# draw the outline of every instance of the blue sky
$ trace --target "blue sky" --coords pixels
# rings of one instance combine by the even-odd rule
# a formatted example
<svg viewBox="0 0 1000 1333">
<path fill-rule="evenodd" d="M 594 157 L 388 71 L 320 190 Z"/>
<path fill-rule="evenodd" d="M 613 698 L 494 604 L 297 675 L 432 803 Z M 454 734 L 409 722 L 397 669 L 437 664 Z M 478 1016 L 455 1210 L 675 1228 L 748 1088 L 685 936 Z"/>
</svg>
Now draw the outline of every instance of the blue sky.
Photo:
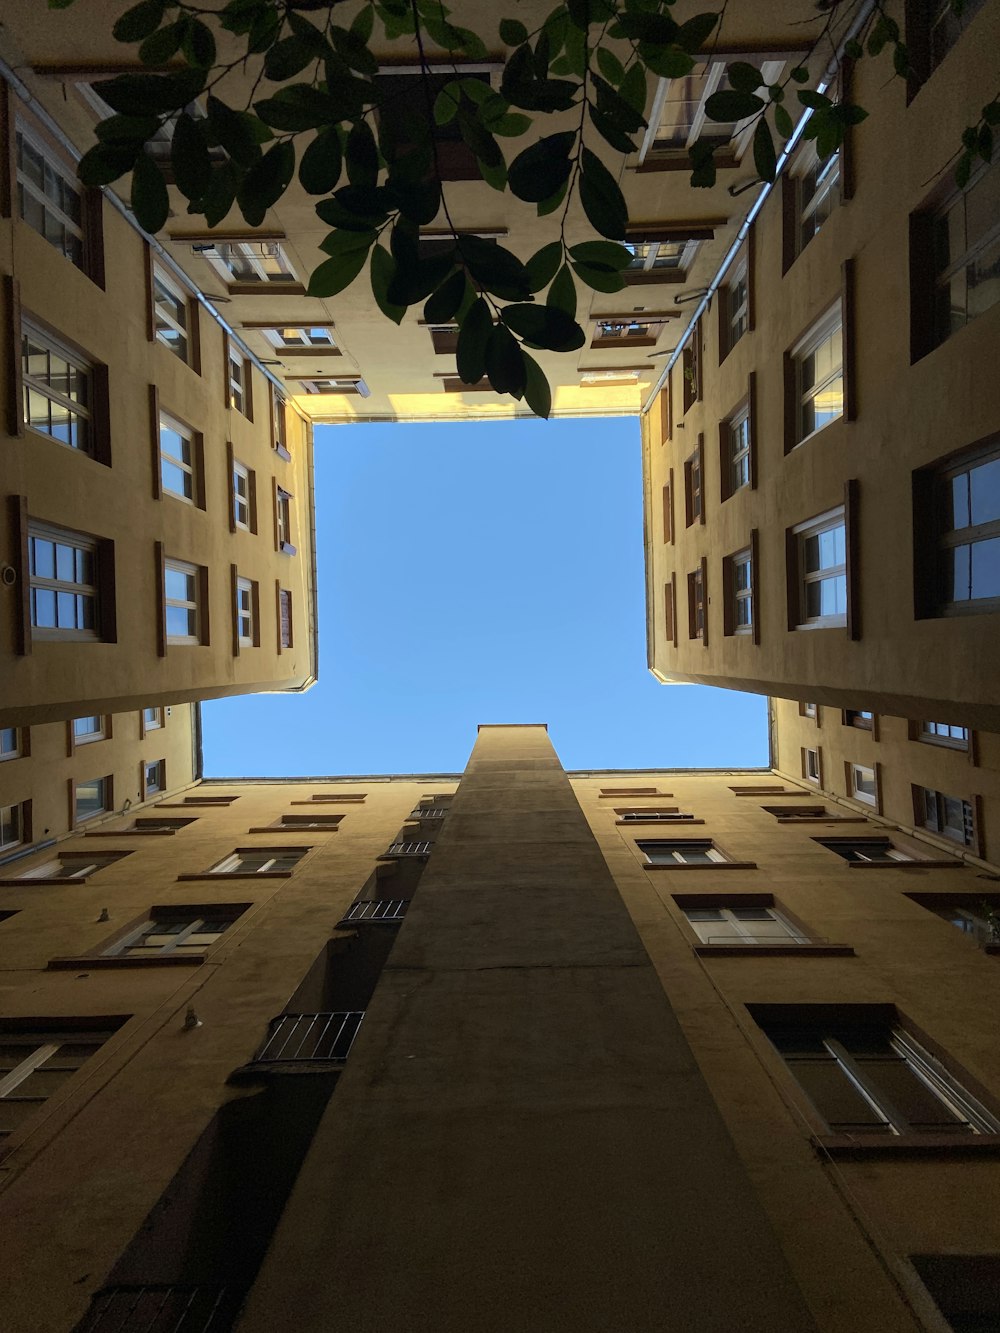
<svg viewBox="0 0 1000 1333">
<path fill-rule="evenodd" d="M 203 704 L 205 775 L 218 777 L 462 771 L 480 722 L 545 722 L 565 768 L 747 766 L 767 763 L 765 700 L 755 695 L 696 686 L 662 686 L 646 671 L 639 423 L 635 418 L 316 428 L 315 446 L 320 639 L 320 682 L 305 694 L 241 696 Z"/>
</svg>

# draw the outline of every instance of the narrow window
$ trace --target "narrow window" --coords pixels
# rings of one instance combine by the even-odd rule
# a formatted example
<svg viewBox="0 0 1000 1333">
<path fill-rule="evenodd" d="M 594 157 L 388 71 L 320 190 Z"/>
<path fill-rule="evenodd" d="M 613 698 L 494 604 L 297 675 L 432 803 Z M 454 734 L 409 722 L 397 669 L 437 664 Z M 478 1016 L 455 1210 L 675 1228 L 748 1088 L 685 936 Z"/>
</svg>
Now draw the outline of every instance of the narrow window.
<svg viewBox="0 0 1000 1333">
<path fill-rule="evenodd" d="M 164 588 L 167 642 L 174 644 L 197 644 L 203 641 L 202 611 L 200 593 L 201 576 L 199 567 L 175 560 L 166 560 L 164 570 Z"/>
<path fill-rule="evenodd" d="M 159 442 L 161 483 L 163 491 L 194 504 L 196 492 L 195 454 L 192 430 L 161 410 L 159 418 Z"/>
<path fill-rule="evenodd" d="M 25 803 L 15 803 L 15 804 L 0 806 L 0 851 L 15 847 L 22 843 L 30 840 L 30 834 L 27 828 L 27 821 L 25 817 Z"/>
<path fill-rule="evenodd" d="M 841 312 L 839 305 L 803 337 L 790 353 L 794 364 L 796 379 L 796 417 L 794 438 L 796 445 L 804 442 L 844 413 L 843 343 Z"/>
<path fill-rule="evenodd" d="M 259 241 L 218 240 L 213 243 L 196 245 L 194 249 L 203 256 L 230 286 L 251 285 L 285 285 L 298 282 L 298 278 L 281 244 L 275 240 Z"/>
<path fill-rule="evenodd" d="M 100 627 L 98 580 L 98 544 L 92 537 L 31 522 L 29 530 L 30 621 L 34 637 L 60 639 L 99 639 Z"/>
<path fill-rule="evenodd" d="M 809 943 L 809 937 L 773 906 L 741 906 L 732 902 L 718 906 L 691 906 L 683 905 L 681 909 L 701 942 L 710 945 L 742 945 L 753 947 Z"/>
<path fill-rule="evenodd" d="M 749 406 L 745 406 L 732 418 L 726 424 L 728 442 L 726 464 L 728 471 L 728 485 L 726 497 L 749 485 L 751 480 L 751 434 L 749 412 Z"/>
<path fill-rule="evenodd" d="M 747 258 L 744 245 L 744 252 L 731 269 L 720 291 L 723 311 L 720 328 L 721 355 L 723 359 L 735 346 L 747 331 L 749 324 L 749 282 Z"/>
<path fill-rule="evenodd" d="M 638 841 L 636 845 L 646 857 L 649 864 L 656 865 L 704 865 L 725 863 L 728 859 L 714 844 L 711 839 L 686 839 L 675 840 Z"/>
<path fill-rule="evenodd" d="M 989 612 L 1000 609 L 1000 450 L 995 447 L 987 453 L 979 452 L 966 461 L 936 470 L 932 476 L 933 520 L 935 524 L 933 556 L 936 591 L 933 613 L 939 615 Z M 915 514 L 915 536 L 920 516 Z M 927 540 L 925 532 L 917 541 Z"/>
<path fill-rule="evenodd" d="M 111 777 L 103 777 L 76 783 L 74 789 L 74 823 L 80 824 L 111 810 Z"/>
<path fill-rule="evenodd" d="M 0 762 L 11 760 L 21 757 L 22 753 L 22 745 L 21 728 L 8 727 L 0 729 Z"/>
<path fill-rule="evenodd" d="M 159 266 L 153 265 L 152 292 L 154 312 L 154 322 L 156 339 L 168 348 L 181 360 L 186 363 L 190 362 L 189 300 L 185 294 Z"/>
<path fill-rule="evenodd" d="M 929 721 L 920 721 L 918 740 L 925 742 L 962 750 L 968 750 L 970 737 L 969 729 L 963 726 Z"/>
<path fill-rule="evenodd" d="M 252 511 L 252 472 L 242 463 L 234 459 L 232 480 L 233 496 L 234 520 L 236 527 L 249 532 L 254 530 L 256 525 Z"/>
<path fill-rule="evenodd" d="M 104 739 L 106 735 L 105 718 L 99 715 L 90 715 L 74 719 L 72 723 L 73 741 L 76 746 Z"/>
<path fill-rule="evenodd" d="M 236 607 L 238 644 L 242 647 L 251 647 L 259 643 L 255 611 L 255 604 L 257 600 L 257 590 L 255 582 L 239 576 L 236 581 Z"/>
<path fill-rule="evenodd" d="M 70 168 L 64 165 L 42 141 L 19 124 L 16 130 L 16 174 L 18 213 L 26 223 L 82 271 L 86 269 L 86 254 L 82 194 Z"/>
<path fill-rule="evenodd" d="M 244 357 L 235 351 L 231 350 L 229 356 L 229 397 L 231 407 L 249 418 L 249 384 L 250 368 Z"/>
<path fill-rule="evenodd" d="M 727 558 L 726 562 L 727 582 L 725 593 L 728 604 L 726 617 L 730 627 L 729 632 L 735 634 L 752 634 L 753 626 L 752 562 L 751 550 L 747 549 Z"/>
<path fill-rule="evenodd" d="M 874 807 L 878 804 L 876 774 L 874 769 L 863 765 L 848 764 L 849 778 L 849 794 L 856 799 Z"/>
<path fill-rule="evenodd" d="M 840 507 L 793 530 L 795 541 L 795 568 L 792 572 L 796 587 L 797 615 L 797 629 L 846 626 L 848 587 L 846 553 L 846 530 L 844 509 Z"/>
<path fill-rule="evenodd" d="M 211 868 L 210 873 L 216 875 L 241 875 L 291 872 L 309 848 L 264 848 L 262 849 L 238 849 Z"/>
<path fill-rule="evenodd" d="M 705 628 L 705 591 L 702 567 L 688 574 L 689 638 L 704 638 Z"/>
<path fill-rule="evenodd" d="M 797 220 L 796 252 L 800 253 L 830 218 L 840 201 L 840 157 L 836 151 L 823 160 L 819 159 L 814 142 L 800 148 L 800 159 L 793 171 Z"/>
<path fill-rule="evenodd" d="M 279 642 L 282 649 L 293 647 L 292 610 L 292 592 L 287 589 L 279 589 Z"/>
<path fill-rule="evenodd" d="M 113 1034 L 124 1019 L 103 1028 L 80 1026 L 80 1019 L 7 1019 L 0 1024 L 0 1139 L 18 1129 L 51 1096 L 60 1090 L 84 1064 Z"/>
<path fill-rule="evenodd" d="M 246 910 L 246 904 L 196 907 L 154 908 L 149 918 L 131 929 L 122 937 L 101 951 L 103 956 L 155 961 L 167 957 L 201 957 Z"/>
<path fill-rule="evenodd" d="M 152 730 L 162 728 L 164 724 L 164 716 L 163 709 L 158 707 L 152 707 L 143 709 L 142 722 L 144 734 Z"/>
<path fill-rule="evenodd" d="M 275 507 L 276 541 L 277 549 L 287 554 L 295 554 L 295 548 L 292 542 L 291 494 L 280 487 L 276 487 L 275 494 Z"/>
<path fill-rule="evenodd" d="M 93 413 L 94 393 L 92 364 L 27 323 L 23 328 L 21 346 L 23 393 L 23 418 L 27 426 L 83 453 L 94 456 L 95 448 Z"/>
<path fill-rule="evenodd" d="M 686 515 L 686 526 L 702 521 L 703 505 L 702 451 L 700 447 L 685 461 Z"/>
<path fill-rule="evenodd" d="M 152 796 L 165 790 L 166 786 L 165 767 L 165 760 L 160 760 L 143 762 L 143 799 L 148 799 Z"/>
<path fill-rule="evenodd" d="M 818 843 L 852 864 L 891 865 L 908 862 L 914 859 L 910 854 L 895 846 L 888 837 L 868 837 L 866 838 L 847 838 L 815 839 Z"/>
<path fill-rule="evenodd" d="M 971 849 L 976 843 L 973 807 L 968 800 L 948 795 L 936 790 L 915 786 L 913 790 L 916 821 L 923 827 Z"/>
<path fill-rule="evenodd" d="M 819 748 L 805 748 L 801 749 L 802 775 L 805 780 L 821 785 L 822 780 L 821 754 Z"/>
</svg>

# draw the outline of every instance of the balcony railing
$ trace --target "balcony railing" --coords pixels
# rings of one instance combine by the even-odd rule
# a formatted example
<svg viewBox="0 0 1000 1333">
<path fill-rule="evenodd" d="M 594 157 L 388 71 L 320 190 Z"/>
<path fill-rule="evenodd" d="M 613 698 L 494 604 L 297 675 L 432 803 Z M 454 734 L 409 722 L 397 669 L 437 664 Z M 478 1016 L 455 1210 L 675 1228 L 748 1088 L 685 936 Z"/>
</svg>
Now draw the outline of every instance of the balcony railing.
<svg viewBox="0 0 1000 1333">
<path fill-rule="evenodd" d="M 392 844 L 385 855 L 392 856 L 421 856 L 429 854 L 434 844 L 430 841 L 400 841 Z"/>
<path fill-rule="evenodd" d="M 230 1325 L 232 1312 L 223 1287 L 149 1284 L 131 1284 L 104 1288 L 94 1296 L 89 1310 L 76 1328 L 75 1333 L 220 1333 Z"/>
<path fill-rule="evenodd" d="M 399 900 L 358 900 L 353 903 L 343 917 L 341 924 L 398 923 L 404 918 L 408 907 L 408 899 Z"/>
<path fill-rule="evenodd" d="M 283 1013 L 271 1021 L 265 1041 L 252 1060 L 256 1064 L 299 1063 L 340 1063 L 346 1060 L 364 1016 L 364 1011 L 337 1011 L 317 1013 Z"/>
<path fill-rule="evenodd" d="M 443 818 L 448 814 L 448 809 L 443 807 L 437 808 L 428 808 L 418 807 L 411 811 L 410 818 L 419 819 L 428 819 L 432 818 L 437 819 Z"/>
</svg>

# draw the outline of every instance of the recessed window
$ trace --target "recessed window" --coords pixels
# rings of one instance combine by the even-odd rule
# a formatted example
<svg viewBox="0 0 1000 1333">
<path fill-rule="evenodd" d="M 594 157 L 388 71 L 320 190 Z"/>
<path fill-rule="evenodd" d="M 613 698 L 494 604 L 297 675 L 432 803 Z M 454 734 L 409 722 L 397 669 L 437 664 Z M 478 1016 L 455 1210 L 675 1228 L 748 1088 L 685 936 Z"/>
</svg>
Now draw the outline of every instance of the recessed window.
<svg viewBox="0 0 1000 1333">
<path fill-rule="evenodd" d="M 0 806 L 0 851 L 15 847 L 31 840 L 30 817 L 30 802 L 23 802 Z"/>
<path fill-rule="evenodd" d="M 801 751 L 801 767 L 802 777 L 808 781 L 820 785 L 822 784 L 822 763 L 821 752 L 818 747 L 814 748 L 804 747 Z"/>
<path fill-rule="evenodd" d="M 1000 946 L 1000 895 L 994 894 L 959 895 L 955 894 L 917 894 L 907 894 L 912 900 L 962 932 L 982 946 Z"/>
<path fill-rule="evenodd" d="M 295 554 L 295 548 L 292 542 L 292 513 L 291 509 L 292 495 L 279 486 L 275 486 L 275 528 L 276 546 L 278 550 L 287 554 Z"/>
<path fill-rule="evenodd" d="M 847 604 L 848 590 L 845 511 L 842 506 L 793 529 L 794 568 L 789 571 L 792 578 L 797 606 L 797 628 L 817 628 L 843 626 L 847 624 Z"/>
<path fill-rule="evenodd" d="M 314 349 L 334 349 L 336 345 L 332 329 L 326 326 L 315 327 L 303 326 L 282 326 L 263 330 L 264 335 L 271 344 L 279 350 L 299 351 L 307 352 Z"/>
<path fill-rule="evenodd" d="M 110 811 L 112 807 L 112 778 L 108 776 L 88 780 L 76 783 L 74 787 L 74 824 L 80 824 Z"/>
<path fill-rule="evenodd" d="M 920 721 L 919 726 L 918 740 L 960 750 L 968 750 L 970 737 L 969 729 L 963 726 L 927 721 Z"/>
<path fill-rule="evenodd" d="M 154 264 L 152 274 L 153 319 L 156 340 L 168 348 L 182 361 L 189 364 L 191 359 L 191 333 L 190 326 L 192 313 L 188 297 L 177 283 L 158 266 Z"/>
<path fill-rule="evenodd" d="M 802 250 L 830 218 L 840 201 L 840 156 L 836 151 L 822 161 L 818 158 L 815 143 L 807 143 L 800 148 L 792 176 L 794 182 L 796 215 L 796 254 Z"/>
<path fill-rule="evenodd" d="M 699 320 L 691 337 L 682 349 L 682 405 L 685 414 L 701 397 L 701 333 Z"/>
<path fill-rule="evenodd" d="M 76 1017 L 63 1019 L 7 1019 L 0 1021 L 0 1137 L 6 1136 L 19 1128 L 51 1096 L 59 1091 L 83 1065 L 126 1020 L 105 1020 L 105 1027 L 92 1026 Z"/>
<path fill-rule="evenodd" d="M 753 603 L 752 553 L 749 548 L 726 558 L 724 562 L 725 585 L 724 589 L 726 632 L 730 634 L 752 634 L 754 614 Z"/>
<path fill-rule="evenodd" d="M 161 484 L 163 491 L 192 503 L 196 502 L 197 486 L 194 431 L 163 411 L 159 415 L 159 445 Z"/>
<path fill-rule="evenodd" d="M 169 644 L 199 644 L 203 642 L 204 618 L 201 593 L 202 579 L 201 568 L 181 561 L 167 560 L 164 566 L 164 584 L 166 639 Z"/>
<path fill-rule="evenodd" d="M 795 444 L 802 443 L 843 415 L 844 406 L 843 337 L 841 313 L 839 303 L 791 349 L 790 356 L 795 377 L 796 397 L 796 418 L 794 424 L 793 439 Z"/>
<path fill-rule="evenodd" d="M 150 731 L 164 727 L 164 710 L 160 707 L 152 707 L 143 709 L 142 718 L 142 730 L 144 734 Z"/>
<path fill-rule="evenodd" d="M 924 615 L 974 614 L 1000 610 L 1000 450 L 995 443 L 988 450 L 978 449 L 955 464 L 921 471 L 914 475 L 914 528 L 917 608 Z"/>
<path fill-rule="evenodd" d="M 287 649 L 293 647 L 292 593 L 287 589 L 279 588 L 278 597 L 279 645 L 281 649 Z"/>
<path fill-rule="evenodd" d="M 751 1014 L 778 1051 L 790 1071 L 832 1133 L 853 1136 L 898 1136 L 994 1134 L 1000 1130 L 998 1119 L 961 1086 L 942 1064 L 907 1032 L 890 1006 L 750 1006 Z"/>
<path fill-rule="evenodd" d="M 819 838 L 814 840 L 850 863 L 855 864 L 890 865 L 913 861 L 915 857 L 894 845 L 888 837 L 839 838 Z"/>
<path fill-rule="evenodd" d="M 252 647 L 259 643 L 258 616 L 257 612 L 258 594 L 256 582 L 242 577 L 237 577 L 235 587 L 236 607 L 237 639 L 240 647 Z"/>
<path fill-rule="evenodd" d="M 272 424 L 272 447 L 287 460 L 291 457 L 288 448 L 287 425 L 287 405 L 285 399 L 275 391 L 272 384 L 271 390 Z"/>
<path fill-rule="evenodd" d="M 210 873 L 214 875 L 241 875 L 277 873 L 289 874 L 309 849 L 305 848 L 264 848 L 260 849 L 238 849 L 211 868 Z"/>
<path fill-rule="evenodd" d="M 878 806 L 878 788 L 876 770 L 864 765 L 848 763 L 848 794 L 857 800 L 874 807 Z"/>
<path fill-rule="evenodd" d="M 694 453 L 686 460 L 684 465 L 686 509 L 686 525 L 690 526 L 696 522 L 702 522 L 704 517 L 703 508 L 703 452 L 700 444 Z"/>
<path fill-rule="evenodd" d="M 86 251 L 82 193 L 71 169 L 61 161 L 42 139 L 18 124 L 16 131 L 16 175 L 18 214 L 27 224 L 80 269 L 86 269 Z"/>
<path fill-rule="evenodd" d="M 650 865 L 707 865 L 725 863 L 729 860 L 714 844 L 711 839 L 685 839 L 674 840 L 639 841 L 636 845 L 646 857 Z"/>
<path fill-rule="evenodd" d="M 686 272 L 692 263 L 700 245 L 701 241 L 682 238 L 676 239 L 645 239 L 631 235 L 623 243 L 633 257 L 624 272 L 626 276 L 638 273 L 655 274 L 671 271 L 681 273 Z"/>
<path fill-rule="evenodd" d="M 654 786 L 636 787 L 623 787 L 601 788 L 599 793 L 602 798 L 611 797 L 634 796 L 669 796 L 670 793 L 661 792 Z"/>
<path fill-rule="evenodd" d="M 597 321 L 591 343 L 592 347 L 624 348 L 628 346 L 654 346 L 663 328 L 663 320 L 647 319 L 641 315 L 603 318 Z"/>
<path fill-rule="evenodd" d="M 23 419 L 28 427 L 92 457 L 97 453 L 94 424 L 94 368 L 91 362 L 26 322 L 22 326 L 21 349 L 23 392 Z"/>
<path fill-rule="evenodd" d="M 377 113 L 380 143 L 387 136 L 398 152 L 401 147 L 417 151 L 429 146 L 425 135 L 415 128 L 428 122 L 428 97 L 433 102 L 448 83 L 460 77 L 464 86 L 473 83 L 482 84 L 481 97 L 489 92 L 491 85 L 489 72 L 459 65 L 447 71 L 436 69 L 420 77 L 420 67 L 394 69 L 375 76 L 374 83 L 379 99 Z M 447 123 L 431 125 L 435 169 L 441 181 L 482 180 L 482 175 L 474 152 L 463 140 L 459 118 L 455 115 Z"/>
<path fill-rule="evenodd" d="M 196 822 L 194 818 L 189 817 L 146 816 L 148 817 L 138 817 L 134 820 L 129 832 L 145 834 L 166 833 L 174 833 Z"/>
<path fill-rule="evenodd" d="M 228 361 L 228 382 L 230 406 L 248 418 L 252 419 L 250 403 L 250 382 L 251 370 L 249 362 L 238 352 L 230 349 Z"/>
<path fill-rule="evenodd" d="M 117 862 L 129 853 L 115 852 L 103 854 L 95 854 L 89 852 L 63 852 L 22 873 L 17 878 L 23 880 L 83 880 L 100 870 Z"/>
<path fill-rule="evenodd" d="M 666 823 L 692 821 L 693 815 L 673 809 L 638 808 L 636 809 L 618 809 L 616 813 L 621 823 L 639 823 L 662 822 Z"/>
<path fill-rule="evenodd" d="M 335 377 L 310 377 L 299 379 L 306 393 L 315 394 L 355 394 L 361 397 L 370 397 L 370 390 L 364 380 L 356 377 L 339 378 Z"/>
<path fill-rule="evenodd" d="M 107 734 L 104 716 L 99 715 L 90 715 L 72 720 L 73 741 L 75 746 L 105 739 Z"/>
<path fill-rule="evenodd" d="M 142 793 L 144 801 L 166 789 L 166 783 L 165 760 L 145 761 L 142 767 Z"/>
<path fill-rule="evenodd" d="M 747 252 L 745 245 L 742 254 L 730 269 L 719 289 L 720 307 L 720 352 L 723 359 L 749 329 L 749 272 Z"/>
<path fill-rule="evenodd" d="M 232 481 L 234 521 L 236 527 L 249 532 L 256 531 L 256 517 L 254 512 L 255 488 L 254 473 L 237 459 L 233 461 Z"/>
<path fill-rule="evenodd" d="M 927 830 L 937 833 L 964 846 L 972 848 L 976 846 L 975 822 L 973 807 L 970 801 L 932 789 L 914 786 L 913 793 L 916 822 Z"/>
<path fill-rule="evenodd" d="M 700 567 L 687 575 L 688 591 L 689 639 L 704 638 L 705 634 L 706 604 L 703 568 Z"/>
<path fill-rule="evenodd" d="M 31 522 L 29 528 L 30 620 L 34 637 L 61 639 L 99 639 L 100 635 L 100 614 L 98 584 L 98 542 L 93 538 L 67 530 Z"/>
<path fill-rule="evenodd" d="M 800 716 L 816 720 L 818 716 L 818 705 L 814 702 L 800 702 L 799 707 L 799 712 Z"/>
<path fill-rule="evenodd" d="M 227 283 L 234 286 L 247 285 L 289 285 L 299 280 L 281 244 L 275 240 L 250 241 L 222 240 L 213 243 L 195 244 L 192 249 L 201 254 Z"/>
<path fill-rule="evenodd" d="M 723 460 L 725 490 L 723 500 L 751 483 L 751 449 L 752 445 L 749 409 L 748 403 L 723 424 L 724 455 Z"/>
<path fill-rule="evenodd" d="M 1000 1327 L 1000 1255 L 976 1253 L 967 1255 L 949 1254 L 910 1255 L 911 1261 L 950 1329 L 955 1333 L 988 1333 Z M 937 6 L 951 16 L 951 4 Z"/>
<path fill-rule="evenodd" d="M 871 732 L 875 730 L 875 717 L 871 711 L 859 710 L 845 710 L 843 716 L 843 724 Z"/>
<path fill-rule="evenodd" d="M 22 728 L 8 727 L 0 729 L 0 762 L 16 759 L 22 756 Z"/>
<path fill-rule="evenodd" d="M 738 899 L 727 900 L 719 899 L 717 905 L 688 905 L 681 900 L 678 904 L 701 943 L 710 945 L 780 946 L 809 943 L 809 936 L 788 917 L 772 905 L 741 905 Z"/>
<path fill-rule="evenodd" d="M 101 956 L 156 961 L 168 958 L 201 957 L 247 909 L 247 904 L 229 905 L 224 904 L 193 907 L 154 907 L 148 919 L 129 929 L 127 933 L 100 951 Z"/>
</svg>

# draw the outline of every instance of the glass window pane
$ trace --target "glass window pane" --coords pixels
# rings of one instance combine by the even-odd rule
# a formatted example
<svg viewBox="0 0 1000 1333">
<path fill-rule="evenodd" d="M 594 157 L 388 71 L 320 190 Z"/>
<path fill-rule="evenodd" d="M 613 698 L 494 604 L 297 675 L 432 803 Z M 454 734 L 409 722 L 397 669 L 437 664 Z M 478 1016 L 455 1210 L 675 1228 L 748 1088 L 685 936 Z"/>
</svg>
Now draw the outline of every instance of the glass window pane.
<svg viewBox="0 0 1000 1333">
<path fill-rule="evenodd" d="M 833 1131 L 865 1133 L 890 1133 L 891 1129 L 885 1116 L 876 1111 L 852 1082 L 841 1066 L 831 1057 L 826 1060 L 794 1060 L 790 1066 L 795 1077 Z"/>
<path fill-rule="evenodd" d="M 975 599 L 1000 597 L 1000 537 L 974 543 L 971 548 L 971 597 Z"/>
</svg>

